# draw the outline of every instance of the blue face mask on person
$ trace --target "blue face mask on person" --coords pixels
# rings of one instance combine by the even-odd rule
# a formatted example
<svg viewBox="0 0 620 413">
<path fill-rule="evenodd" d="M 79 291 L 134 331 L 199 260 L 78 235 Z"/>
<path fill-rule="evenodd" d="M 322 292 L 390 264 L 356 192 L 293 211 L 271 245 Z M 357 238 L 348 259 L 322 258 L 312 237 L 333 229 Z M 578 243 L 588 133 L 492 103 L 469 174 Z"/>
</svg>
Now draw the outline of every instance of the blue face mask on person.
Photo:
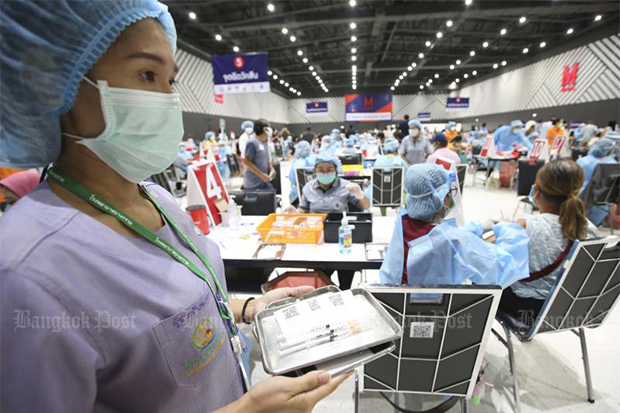
<svg viewBox="0 0 620 413">
<path fill-rule="evenodd" d="M 319 183 L 323 185 L 329 185 L 333 183 L 336 177 L 336 172 L 322 173 L 318 173 L 317 171 L 316 176 L 316 177 Z"/>
<path fill-rule="evenodd" d="M 130 182 L 138 183 L 153 175 L 161 172 L 174 162 L 177 156 L 178 148 L 184 134 L 180 96 L 176 93 L 170 94 L 122 88 L 110 87 L 106 81 L 98 81 L 96 85 L 91 79 L 84 79 L 99 90 L 103 115 L 105 123 L 105 129 L 98 137 L 90 139 L 65 133 L 63 135 L 77 139 L 107 165 Z"/>
</svg>

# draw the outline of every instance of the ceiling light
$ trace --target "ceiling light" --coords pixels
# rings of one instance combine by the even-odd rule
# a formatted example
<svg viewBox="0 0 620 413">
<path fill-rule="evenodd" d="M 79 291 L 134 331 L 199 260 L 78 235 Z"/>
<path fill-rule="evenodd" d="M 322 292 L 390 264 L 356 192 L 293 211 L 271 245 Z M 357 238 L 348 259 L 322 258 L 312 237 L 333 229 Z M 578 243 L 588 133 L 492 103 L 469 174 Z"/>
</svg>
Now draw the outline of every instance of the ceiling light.
<svg viewBox="0 0 620 413">
<path fill-rule="evenodd" d="M 352 56 L 351 59 L 352 61 L 356 61 L 357 59 L 357 57 L 356 56 Z"/>
<path fill-rule="evenodd" d="M 222 40 L 222 36 L 220 34 L 216 34 L 215 36 L 215 40 L 220 41 Z"/>
<path fill-rule="evenodd" d="M 432 84 L 433 82 L 432 78 L 431 80 L 430 78 L 427 83 Z"/>
<path fill-rule="evenodd" d="M 537 113 L 533 113 L 532 116 L 532 117 L 536 118 L 534 117 L 537 117 Z"/>
<path fill-rule="evenodd" d="M 330 91 L 326 88 L 325 91 L 327 93 Z"/>
<path fill-rule="evenodd" d="M 352 65 L 352 70 L 355 71 L 357 70 L 357 66 L 356 65 Z"/>
<path fill-rule="evenodd" d="M 284 35 L 288 34 L 288 30 L 285 26 L 284 29 L 283 27 L 281 31 Z"/>
<path fill-rule="evenodd" d="M 355 29 L 357 27 L 356 23 L 352 22 L 351 24 L 350 22 L 350 29 Z"/>
<path fill-rule="evenodd" d="M 312 71 L 314 70 L 314 67 L 313 66 L 309 66 L 309 70 Z"/>
<path fill-rule="evenodd" d="M 299 90 L 297 93 L 298 96 L 301 96 L 301 92 Z"/>
<path fill-rule="evenodd" d="M 418 57 L 421 59 L 425 58 L 424 57 L 424 54 L 423 53 L 419 53 Z"/>
<path fill-rule="evenodd" d="M 197 17 L 196 13 L 192 12 L 188 12 L 190 13 L 188 15 L 190 19 L 195 20 Z"/>
<path fill-rule="evenodd" d="M 307 58 L 303 58 L 302 62 L 303 60 L 303 63 L 308 63 L 308 59 Z"/>
<path fill-rule="evenodd" d="M 294 36 L 290 36 L 290 40 L 291 42 L 295 42 L 296 41 L 296 37 Z"/>
<path fill-rule="evenodd" d="M 452 70 L 454 70 L 455 66 L 454 65 L 450 65 L 449 68 Z"/>
<path fill-rule="evenodd" d="M 356 48 L 352 48 L 351 51 L 351 53 L 355 54 L 357 51 L 357 49 Z"/>
<path fill-rule="evenodd" d="M 288 91 L 293 92 L 293 88 L 292 87 L 288 89 L 290 90 Z"/>
<path fill-rule="evenodd" d="M 472 56 L 472 57 L 476 55 L 476 52 L 472 50 L 471 52 L 470 50 L 470 56 Z"/>
<path fill-rule="evenodd" d="M 406 77 L 408 74 L 405 70 L 402 75 Z"/>
<path fill-rule="evenodd" d="M 401 81 L 397 79 L 395 82 L 395 86 L 399 86 L 398 85 L 400 82 Z"/>
<path fill-rule="evenodd" d="M 315 72 L 314 70 L 312 73 L 313 76 L 316 76 L 317 74 L 316 70 Z"/>
<path fill-rule="evenodd" d="M 393 91 L 395 90 L 395 87 L 393 86 L 392 85 L 390 89 Z"/>
<path fill-rule="evenodd" d="M 302 56 L 303 55 L 303 51 L 302 50 L 298 50 L 297 53 L 298 56 Z"/>
<path fill-rule="evenodd" d="M 502 30 L 501 28 L 500 35 L 504 36 L 502 35 L 505 35 L 507 33 L 507 29 L 503 28 Z"/>
<path fill-rule="evenodd" d="M 357 86 L 355 85 L 353 85 L 352 88 L 354 90 L 356 90 Z"/>
<path fill-rule="evenodd" d="M 546 42 L 541 42 L 539 46 L 541 47 L 539 48 L 543 48 L 546 47 Z"/>
<path fill-rule="evenodd" d="M 279 83 L 282 84 L 284 84 L 284 80 L 282 78 Z"/>
<path fill-rule="evenodd" d="M 458 79 L 457 77 L 455 80 L 456 83 L 459 83 L 460 81 L 459 77 Z"/>
<path fill-rule="evenodd" d="M 498 64 L 496 62 L 493 66 L 493 69 L 497 69 L 498 68 Z"/>
<path fill-rule="evenodd" d="M 239 50 L 240 50 L 238 46 L 234 46 L 233 49 L 234 52 L 239 52 Z"/>
<path fill-rule="evenodd" d="M 425 88 L 424 87 L 423 85 L 420 85 L 420 88 L 421 90 Z"/>
<path fill-rule="evenodd" d="M 350 0 L 349 3 L 349 4 L 351 7 L 355 7 L 356 5 L 356 1 L 354 0 Z"/>
<path fill-rule="evenodd" d="M 529 47 L 528 49 L 527 47 L 523 49 L 523 54 L 527 54 L 529 51 Z"/>
<path fill-rule="evenodd" d="M 430 47 L 432 43 L 430 41 L 426 41 L 425 43 L 426 47 Z"/>
<path fill-rule="evenodd" d="M 475 76 L 477 75 L 477 71 L 473 70 L 475 71 L 472 71 L 472 75 Z"/>
<path fill-rule="evenodd" d="M 289 83 L 287 82 L 285 82 L 284 85 L 285 87 L 289 87 Z"/>
<path fill-rule="evenodd" d="M 465 0 L 465 5 L 467 5 L 467 6 L 472 4 L 473 0 Z"/>
<path fill-rule="evenodd" d="M 519 19 L 519 23 L 521 24 L 525 23 L 527 19 L 525 18 L 527 17 L 523 16 Z"/>
<path fill-rule="evenodd" d="M 442 38 L 443 36 L 442 32 L 437 32 L 436 37 L 438 38 Z"/>
<path fill-rule="evenodd" d="M 464 74 L 463 76 L 466 80 L 469 76 L 468 74 Z"/>
<path fill-rule="evenodd" d="M 402 80 L 403 78 L 402 74 L 401 76 L 400 74 L 399 79 Z"/>
<path fill-rule="evenodd" d="M 273 4 L 269 3 L 267 6 L 268 11 L 273 12 L 275 11 L 275 6 Z"/>
<path fill-rule="evenodd" d="M 452 20 L 448 20 L 446 23 L 447 28 L 448 27 L 451 27 L 453 24 Z"/>
<path fill-rule="evenodd" d="M 278 75 L 277 74 L 273 74 L 273 79 L 277 79 L 276 80 L 278 79 Z"/>
<path fill-rule="evenodd" d="M 504 60 L 503 62 L 502 60 L 502 64 L 501 62 L 502 66 L 506 66 L 507 62 Z"/>
<path fill-rule="evenodd" d="M 352 42 L 356 42 L 357 41 L 357 37 L 356 36 L 352 36 L 351 39 Z"/>
<path fill-rule="evenodd" d="M 602 18 L 602 14 L 601 16 L 600 14 L 596 16 L 594 20 L 596 22 L 600 21 Z"/>
<path fill-rule="evenodd" d="M 461 64 L 461 60 L 459 59 L 456 60 L 456 65 L 460 65 Z"/>
<path fill-rule="evenodd" d="M 484 47 L 482 48 L 487 48 L 489 45 L 488 41 L 484 41 L 486 42 L 483 42 L 482 46 Z"/>
<path fill-rule="evenodd" d="M 574 30 L 573 28 L 569 28 L 567 31 L 567 35 L 571 35 L 574 31 Z"/>
<path fill-rule="evenodd" d="M 410 71 L 414 70 L 413 69 L 413 67 L 412 66 L 408 66 L 407 70 Z"/>
<path fill-rule="evenodd" d="M 415 68 L 417 66 L 417 62 L 416 64 L 415 62 L 411 64 L 411 67 Z"/>
<path fill-rule="evenodd" d="M 273 73 L 272 72 L 272 71 L 269 71 L 267 72 L 270 77 Z"/>
<path fill-rule="evenodd" d="M 425 85 L 428 87 L 431 85 L 427 82 Z"/>
<path fill-rule="evenodd" d="M 438 79 L 439 78 L 439 74 L 437 73 L 434 75 L 435 79 Z"/>
<path fill-rule="evenodd" d="M 449 86 L 450 89 L 456 89 L 457 86 L 455 82 L 452 82 Z"/>
</svg>

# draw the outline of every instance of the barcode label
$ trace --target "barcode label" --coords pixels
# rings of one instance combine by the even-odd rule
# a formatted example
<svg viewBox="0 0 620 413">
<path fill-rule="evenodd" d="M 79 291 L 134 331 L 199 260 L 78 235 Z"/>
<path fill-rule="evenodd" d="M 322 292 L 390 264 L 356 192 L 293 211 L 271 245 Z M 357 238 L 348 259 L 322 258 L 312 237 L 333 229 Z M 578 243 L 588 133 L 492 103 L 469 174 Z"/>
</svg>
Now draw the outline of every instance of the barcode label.
<svg viewBox="0 0 620 413">
<path fill-rule="evenodd" d="M 433 338 L 434 328 L 434 322 L 411 322 L 410 329 L 410 338 Z"/>
<path fill-rule="evenodd" d="M 312 299 L 307 301 L 308 308 L 312 311 L 320 311 L 321 309 L 321 307 L 316 299 Z"/>
<path fill-rule="evenodd" d="M 344 301 L 342 296 L 340 295 L 332 295 L 328 297 L 330 299 L 329 300 L 334 307 L 344 306 Z"/>
<path fill-rule="evenodd" d="M 285 308 L 282 311 L 286 319 L 290 319 L 295 317 L 299 317 L 300 314 L 299 313 L 297 308 L 293 306 Z"/>
<path fill-rule="evenodd" d="M 384 176 L 384 182 L 386 183 L 390 183 L 391 181 L 391 175 L 386 175 L 388 176 Z"/>
</svg>

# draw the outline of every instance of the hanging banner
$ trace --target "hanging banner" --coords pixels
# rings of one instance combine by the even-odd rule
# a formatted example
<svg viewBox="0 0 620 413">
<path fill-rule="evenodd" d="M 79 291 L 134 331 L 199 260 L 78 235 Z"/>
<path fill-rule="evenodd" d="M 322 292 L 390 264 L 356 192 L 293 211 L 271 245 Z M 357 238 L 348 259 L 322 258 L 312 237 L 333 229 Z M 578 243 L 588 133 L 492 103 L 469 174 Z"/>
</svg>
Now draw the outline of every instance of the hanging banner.
<svg viewBox="0 0 620 413">
<path fill-rule="evenodd" d="M 420 112 L 417 117 L 421 122 L 428 121 L 432 120 L 431 119 L 431 113 L 429 112 Z"/>
<path fill-rule="evenodd" d="M 223 207 L 225 211 L 229 201 L 228 195 L 215 162 L 206 162 L 202 161 L 191 165 L 188 169 L 187 200 L 187 205 L 206 205 L 209 216 L 211 226 L 215 227 L 221 224 L 221 217 L 220 212 Z"/>
<path fill-rule="evenodd" d="M 392 120 L 392 94 L 374 94 L 372 95 L 345 95 L 345 101 L 346 121 L 371 121 Z"/>
<path fill-rule="evenodd" d="M 248 93 L 255 92 L 270 92 L 270 86 L 268 73 L 267 53 L 257 53 L 231 54 L 212 57 L 212 62 L 214 81 L 214 93 L 219 94 Z"/>
<path fill-rule="evenodd" d="M 448 97 L 447 100 L 446 107 L 446 111 L 454 111 L 467 110 L 469 107 L 469 98 L 459 97 Z"/>
<path fill-rule="evenodd" d="M 326 101 L 321 101 L 317 102 L 314 102 L 306 103 L 306 113 L 308 116 L 321 115 L 326 114 L 328 111 L 328 102 Z"/>
</svg>

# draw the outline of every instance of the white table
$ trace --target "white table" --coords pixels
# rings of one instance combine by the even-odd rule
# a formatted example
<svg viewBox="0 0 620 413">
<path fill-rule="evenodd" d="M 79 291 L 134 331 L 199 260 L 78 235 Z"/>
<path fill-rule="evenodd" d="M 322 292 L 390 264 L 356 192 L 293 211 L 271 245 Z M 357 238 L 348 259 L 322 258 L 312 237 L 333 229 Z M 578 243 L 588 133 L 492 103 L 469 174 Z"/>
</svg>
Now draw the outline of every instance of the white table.
<svg viewBox="0 0 620 413">
<path fill-rule="evenodd" d="M 352 270 L 379 269 L 383 261 L 370 261 L 365 258 L 365 244 L 353 244 L 351 254 L 340 254 L 338 243 L 310 244 L 287 244 L 282 260 L 257 260 L 252 258 L 261 241 L 260 236 L 255 228 L 267 217 L 263 216 L 241 216 L 241 224 L 238 228 L 224 227 L 212 228 L 208 237 L 214 241 L 220 248 L 220 252 L 226 266 L 249 268 L 275 268 L 279 267 L 290 268 L 308 268 L 328 270 Z M 373 243 L 389 243 L 393 230 L 396 217 L 381 217 L 373 216 Z"/>
</svg>

